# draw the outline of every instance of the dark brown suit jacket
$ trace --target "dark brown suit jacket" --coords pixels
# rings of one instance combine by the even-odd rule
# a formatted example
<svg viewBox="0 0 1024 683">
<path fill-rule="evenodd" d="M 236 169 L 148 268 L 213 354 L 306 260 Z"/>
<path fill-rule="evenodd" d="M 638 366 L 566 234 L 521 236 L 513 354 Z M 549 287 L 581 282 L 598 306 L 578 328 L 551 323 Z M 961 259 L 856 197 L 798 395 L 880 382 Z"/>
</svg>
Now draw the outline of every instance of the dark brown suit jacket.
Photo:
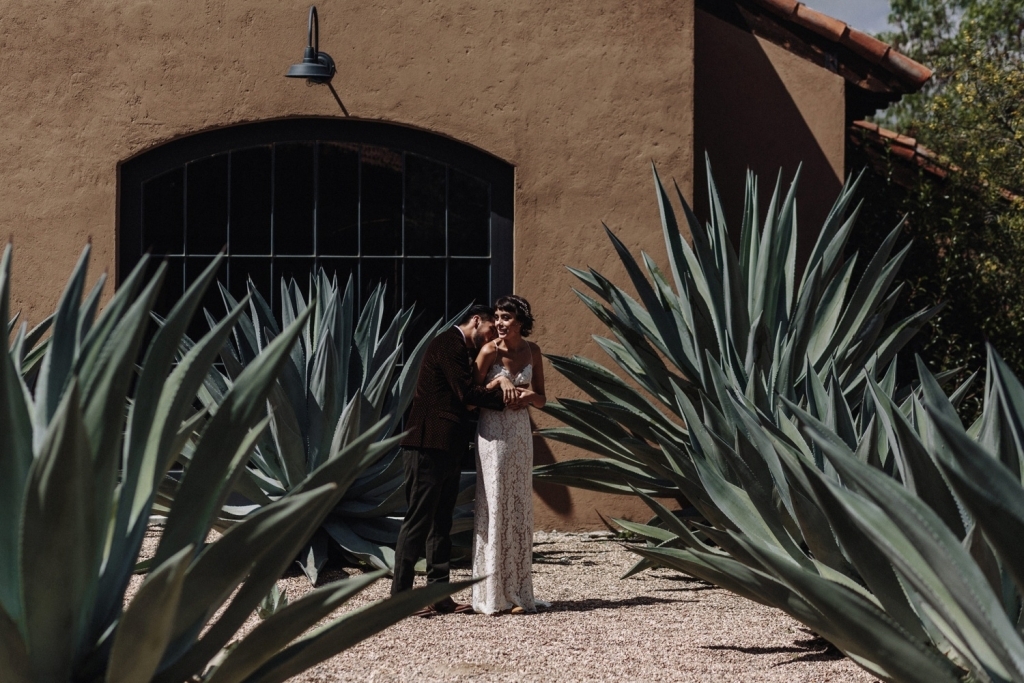
<svg viewBox="0 0 1024 683">
<path fill-rule="evenodd" d="M 504 406 L 500 389 L 490 390 L 474 385 L 470 354 L 460 330 L 452 326 L 429 343 L 419 374 L 412 404 L 406 426 L 409 431 L 400 444 L 405 447 L 451 451 L 455 447 L 462 448 L 462 442 L 467 442 L 470 416 L 467 405 L 502 410 Z"/>
</svg>

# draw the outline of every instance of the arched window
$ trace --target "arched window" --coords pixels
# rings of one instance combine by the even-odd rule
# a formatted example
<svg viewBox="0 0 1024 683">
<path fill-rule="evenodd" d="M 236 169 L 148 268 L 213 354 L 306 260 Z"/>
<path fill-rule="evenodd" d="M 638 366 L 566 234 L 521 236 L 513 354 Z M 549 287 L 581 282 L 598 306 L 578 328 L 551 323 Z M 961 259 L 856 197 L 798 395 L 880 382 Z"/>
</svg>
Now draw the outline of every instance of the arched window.
<svg viewBox="0 0 1024 683">
<path fill-rule="evenodd" d="M 321 118 L 283 120 L 240 125 L 189 136 L 147 151 L 121 165 L 118 237 L 118 279 L 125 277 L 146 251 L 169 262 L 169 272 L 156 310 L 166 314 L 187 285 L 223 247 L 228 254 L 219 277 L 237 297 L 243 295 L 249 277 L 277 310 L 281 277 L 295 277 L 304 291 L 309 274 L 320 267 L 337 274 L 342 287 L 351 272 L 363 302 L 379 281 L 387 282 L 387 305 L 391 311 L 416 304 L 418 328 L 455 313 L 471 301 L 488 302 L 512 289 L 512 167 L 499 159 L 454 140 L 394 124 Z M 208 293 L 206 306 L 219 316 L 224 313 L 218 293 Z"/>
</svg>

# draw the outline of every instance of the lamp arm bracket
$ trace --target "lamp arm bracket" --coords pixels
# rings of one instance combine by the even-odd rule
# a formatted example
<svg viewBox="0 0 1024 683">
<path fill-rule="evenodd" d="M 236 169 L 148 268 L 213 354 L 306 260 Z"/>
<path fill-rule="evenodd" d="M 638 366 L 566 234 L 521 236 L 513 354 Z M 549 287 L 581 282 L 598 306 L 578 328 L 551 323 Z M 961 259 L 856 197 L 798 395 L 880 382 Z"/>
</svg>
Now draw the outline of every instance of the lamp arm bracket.
<svg viewBox="0 0 1024 683">
<path fill-rule="evenodd" d="M 308 22 L 308 35 L 307 44 L 314 48 L 314 53 L 319 53 L 319 36 L 318 15 L 315 5 L 310 7 Z"/>
</svg>

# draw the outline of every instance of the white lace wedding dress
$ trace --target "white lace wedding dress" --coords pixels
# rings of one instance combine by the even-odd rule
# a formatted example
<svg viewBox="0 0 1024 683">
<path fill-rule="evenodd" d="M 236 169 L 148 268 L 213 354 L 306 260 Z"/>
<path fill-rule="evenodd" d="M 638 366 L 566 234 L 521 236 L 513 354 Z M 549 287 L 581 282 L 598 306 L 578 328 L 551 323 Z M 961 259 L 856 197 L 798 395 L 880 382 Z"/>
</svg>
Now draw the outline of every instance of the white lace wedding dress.
<svg viewBox="0 0 1024 683">
<path fill-rule="evenodd" d="M 536 611 L 531 575 L 533 522 L 532 499 L 532 475 L 533 453 L 532 430 L 527 409 L 496 411 L 481 408 L 478 428 L 473 576 L 486 578 L 473 586 L 473 608 L 477 613 L 493 614 L 517 606 L 529 612 Z M 528 387 L 532 377 L 532 365 L 528 365 L 514 378 L 501 364 L 495 363 L 486 376 L 486 383 L 503 374 L 510 378 L 516 386 Z"/>
</svg>

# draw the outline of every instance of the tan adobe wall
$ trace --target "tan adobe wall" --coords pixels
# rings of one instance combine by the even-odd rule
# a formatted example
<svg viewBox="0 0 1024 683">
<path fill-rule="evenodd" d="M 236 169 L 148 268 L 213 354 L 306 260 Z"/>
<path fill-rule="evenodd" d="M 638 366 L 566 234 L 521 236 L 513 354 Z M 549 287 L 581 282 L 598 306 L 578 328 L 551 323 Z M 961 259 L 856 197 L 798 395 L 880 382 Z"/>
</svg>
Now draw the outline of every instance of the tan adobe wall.
<svg viewBox="0 0 1024 683">
<path fill-rule="evenodd" d="M 803 237 L 799 246 L 801 264 L 809 255 L 818 231 L 842 185 L 844 170 L 845 126 L 845 80 L 781 48 L 699 10 L 696 14 L 695 91 L 695 159 L 696 213 L 703 218 L 708 214 L 703 155 L 707 150 L 731 230 L 738 234 L 743 205 L 745 171 L 748 166 L 758 174 L 762 212 L 766 207 L 781 165 L 785 189 L 801 161 L 803 165 L 798 191 L 798 219 Z"/>
<path fill-rule="evenodd" d="M 319 5 L 321 47 L 339 63 L 335 85 L 352 116 L 407 124 L 473 144 L 515 165 L 515 290 L 532 301 L 538 320 L 535 336 L 547 352 L 601 357 L 588 335 L 597 331 L 595 320 L 574 297 L 564 265 L 589 266 L 626 280 L 600 230 L 601 219 L 617 230 L 631 248 L 664 254 L 649 168 L 652 160 L 690 192 L 693 142 L 693 8 L 691 0 L 624 3 L 617 0 L 495 2 L 323 1 Z M 51 310 L 83 244 L 91 237 L 94 249 L 93 278 L 104 269 L 114 273 L 117 163 L 163 142 L 195 132 L 242 122 L 302 115 L 340 115 L 329 90 L 282 77 L 288 66 L 302 57 L 308 4 L 294 0 L 54 1 L 5 3 L 0 48 L 0 224 L 16 240 L 14 306 L 34 322 Z M 542 489 L 536 517 L 538 528 L 594 528 L 596 507 L 609 514 L 647 517 L 632 499 Z M 549 397 L 574 393 L 553 371 L 549 371 Z M 569 449 L 540 447 L 538 462 L 571 456 Z"/>
</svg>

